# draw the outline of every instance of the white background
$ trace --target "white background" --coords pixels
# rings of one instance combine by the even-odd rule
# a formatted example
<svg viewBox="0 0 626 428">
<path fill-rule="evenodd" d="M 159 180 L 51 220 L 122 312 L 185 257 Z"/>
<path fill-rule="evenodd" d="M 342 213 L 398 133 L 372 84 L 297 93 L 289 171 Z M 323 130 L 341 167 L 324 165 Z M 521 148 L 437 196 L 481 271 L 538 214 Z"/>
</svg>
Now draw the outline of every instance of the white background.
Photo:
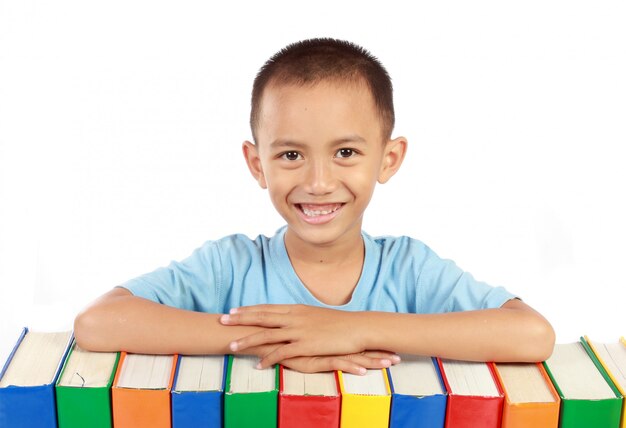
<svg viewBox="0 0 626 428">
<path fill-rule="evenodd" d="M 249 94 L 256 71 L 268 57 L 288 43 L 310 37 L 327 36 L 351 40 L 368 48 L 385 64 L 394 80 L 397 117 L 396 135 L 406 135 L 410 143 L 408 158 L 398 175 L 377 190 L 363 224 L 369 234 L 406 234 L 423 240 L 443 257 L 450 258 L 477 278 L 516 292 L 553 322 L 560 342 L 576 340 L 582 334 L 610 342 L 626 334 L 624 322 L 625 161 L 626 125 L 626 4 L 621 1 L 545 1 L 371 2 L 355 1 L 277 2 L 108 1 L 0 1 L 0 361 L 4 359 L 23 325 L 39 330 L 70 329 L 75 314 L 92 299 L 129 278 L 186 256 L 205 241 L 236 232 L 271 235 L 282 223 L 265 194 L 249 176 L 240 153 L 241 142 L 248 137 Z"/>
</svg>

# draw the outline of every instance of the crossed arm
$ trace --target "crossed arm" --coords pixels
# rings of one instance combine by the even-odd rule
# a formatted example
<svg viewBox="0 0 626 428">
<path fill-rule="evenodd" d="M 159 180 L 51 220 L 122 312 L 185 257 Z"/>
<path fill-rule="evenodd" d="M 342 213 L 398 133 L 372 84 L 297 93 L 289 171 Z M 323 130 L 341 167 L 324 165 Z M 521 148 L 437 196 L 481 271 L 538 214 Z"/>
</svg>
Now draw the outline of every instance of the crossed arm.
<svg viewBox="0 0 626 428">
<path fill-rule="evenodd" d="M 404 314 L 380 312 L 347 312 L 301 305 L 261 305 L 239 308 L 226 315 L 191 312 L 155 303 L 132 295 L 128 290 L 117 288 L 102 296 L 76 317 L 75 336 L 80 347 L 97 351 L 125 351 L 141 353 L 222 354 L 229 353 L 258 355 L 261 359 L 259 366 L 264 368 L 277 362 L 304 372 L 339 370 L 357 374 L 368 368 L 380 368 L 398 362 L 397 353 L 404 353 L 476 361 L 542 361 L 550 356 L 554 343 L 554 333 L 549 323 L 537 312 L 519 300 L 508 301 L 501 308 L 441 314 Z"/>
</svg>

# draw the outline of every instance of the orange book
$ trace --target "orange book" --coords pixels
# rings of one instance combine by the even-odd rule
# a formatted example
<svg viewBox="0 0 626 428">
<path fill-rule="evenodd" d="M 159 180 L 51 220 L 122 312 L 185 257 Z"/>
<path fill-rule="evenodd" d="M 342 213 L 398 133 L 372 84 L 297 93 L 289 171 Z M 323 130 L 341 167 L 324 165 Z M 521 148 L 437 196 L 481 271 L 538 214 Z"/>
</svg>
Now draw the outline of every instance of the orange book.
<svg viewBox="0 0 626 428">
<path fill-rule="evenodd" d="M 171 428 L 170 405 L 170 393 L 172 386 L 176 367 L 177 355 L 153 355 L 129 354 L 122 352 L 112 388 L 112 395 L 113 419 L 115 428 Z"/>
<path fill-rule="evenodd" d="M 495 363 L 496 374 L 505 394 L 505 399 L 503 410 L 502 428 L 557 428 L 559 423 L 560 398 L 541 363 Z"/>
</svg>

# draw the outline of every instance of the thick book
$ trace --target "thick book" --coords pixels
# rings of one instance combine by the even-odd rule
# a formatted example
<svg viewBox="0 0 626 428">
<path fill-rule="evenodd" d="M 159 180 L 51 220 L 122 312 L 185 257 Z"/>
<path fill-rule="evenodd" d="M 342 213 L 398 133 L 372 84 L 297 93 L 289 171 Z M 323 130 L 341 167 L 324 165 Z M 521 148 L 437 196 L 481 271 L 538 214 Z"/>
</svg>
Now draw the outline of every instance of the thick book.
<svg viewBox="0 0 626 428">
<path fill-rule="evenodd" d="M 448 401 L 445 428 L 499 428 L 501 424 L 502 411 L 504 396 L 496 377 L 493 363 L 460 361 L 444 359 L 437 359 L 448 395 Z"/>
<path fill-rule="evenodd" d="M 54 386 L 58 377 L 72 338 L 71 332 L 46 333 L 40 332 L 31 332 L 24 328 L 14 348 L 10 354 L 0 374 L 0 427 L 23 428 L 57 428 L 57 422 Z"/>
<path fill-rule="evenodd" d="M 119 358 L 119 353 L 91 352 L 82 349 L 73 342 L 56 385 L 57 412 L 59 428 L 78 428 L 88 426 L 92 428 L 112 428 L 110 391 Z"/>
<path fill-rule="evenodd" d="M 222 428 L 223 418 L 223 395 L 227 363 L 227 356 L 219 355 L 206 355 L 202 356 L 179 356 L 175 379 L 171 394 L 172 416 L 172 422 L 173 428 L 193 428 L 197 427 L 212 428 Z"/>
<path fill-rule="evenodd" d="M 587 343 L 589 347 L 593 352 L 608 376 L 618 390 L 622 397 L 626 396 L 626 342 L 623 337 L 618 342 L 610 343 L 604 343 L 593 341 L 584 335 L 583 341 Z M 622 402 L 621 428 L 626 428 L 626 402 Z"/>
<path fill-rule="evenodd" d="M 386 369 L 372 369 L 367 371 L 365 375 L 355 375 L 338 371 L 338 380 L 342 397 L 341 408 L 341 428 L 358 428 L 362 427 L 375 428 L 387 428 L 389 424 L 389 417 L 391 401 L 391 391 Z"/>
<path fill-rule="evenodd" d="M 279 408 L 278 413 L 279 419 L 278 428 L 338 428 L 340 422 L 341 398 L 337 381 L 337 376 L 335 372 L 315 373 L 302 373 L 279 366 Z"/>
<path fill-rule="evenodd" d="M 541 363 L 495 363 L 496 375 L 497 375 L 505 395 L 502 420 L 502 428 L 524 428 L 528 427 L 539 428 L 558 428 L 559 418 L 560 399 Z"/>
<path fill-rule="evenodd" d="M 278 371 L 276 367 L 260 370 L 255 367 L 258 362 L 258 357 L 252 356 L 234 356 L 229 356 L 224 399 L 224 428 L 233 428 L 249 427 L 262 428 L 274 428 L 277 424 L 278 390 Z"/>
<path fill-rule="evenodd" d="M 390 418 L 390 428 L 412 427 L 417 428 L 444 428 L 447 398 L 445 389 L 436 358 L 408 355 L 402 355 L 400 364 L 394 365 L 388 368 L 389 380 L 392 394 Z"/>
<path fill-rule="evenodd" d="M 618 391 L 610 381 L 600 370 L 601 366 L 591 351 L 581 342 L 565 344 L 556 344 L 553 353 L 549 359 L 543 363 L 561 399 L 560 422 L 560 428 L 586 428 L 591 427 L 618 428 L 620 423 L 622 398 Z"/>
<path fill-rule="evenodd" d="M 153 355 L 133 354 L 122 352 L 112 388 L 113 418 L 115 428 L 171 428 L 170 394 L 176 367 L 177 355 Z"/>
</svg>

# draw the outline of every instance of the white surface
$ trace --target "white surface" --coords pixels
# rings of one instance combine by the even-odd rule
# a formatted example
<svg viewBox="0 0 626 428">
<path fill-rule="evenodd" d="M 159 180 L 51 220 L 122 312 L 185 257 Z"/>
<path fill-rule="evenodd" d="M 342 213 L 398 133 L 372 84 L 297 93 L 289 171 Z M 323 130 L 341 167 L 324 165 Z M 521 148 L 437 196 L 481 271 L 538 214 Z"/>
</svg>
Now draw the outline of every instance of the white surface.
<svg viewBox="0 0 626 428">
<path fill-rule="evenodd" d="M 0 359 L 6 357 L 22 326 L 59 330 L 71 328 L 74 316 L 87 302 L 125 280 L 190 254 L 202 242 L 232 233 L 272 234 L 282 223 L 265 194 L 250 177 L 240 152 L 241 141 L 250 137 L 248 124 L 250 84 L 265 59 L 288 43 L 314 36 L 345 38 L 365 46 L 381 59 L 394 79 L 397 118 L 396 135 L 405 135 L 410 141 L 408 156 L 399 174 L 377 190 L 364 221 L 370 234 L 405 234 L 418 238 L 483 281 L 508 287 L 549 318 L 561 342 L 576 340 L 582 333 L 610 343 L 625 333 L 620 315 L 625 287 L 622 270 L 626 237 L 625 165 L 626 69 L 626 3 L 619 1 L 437 2 L 385 3 L 319 1 L 304 11 L 287 2 L 181 2 L 115 1 L 103 3 L 61 0 L 54 2 L 0 0 Z"/>
</svg>

